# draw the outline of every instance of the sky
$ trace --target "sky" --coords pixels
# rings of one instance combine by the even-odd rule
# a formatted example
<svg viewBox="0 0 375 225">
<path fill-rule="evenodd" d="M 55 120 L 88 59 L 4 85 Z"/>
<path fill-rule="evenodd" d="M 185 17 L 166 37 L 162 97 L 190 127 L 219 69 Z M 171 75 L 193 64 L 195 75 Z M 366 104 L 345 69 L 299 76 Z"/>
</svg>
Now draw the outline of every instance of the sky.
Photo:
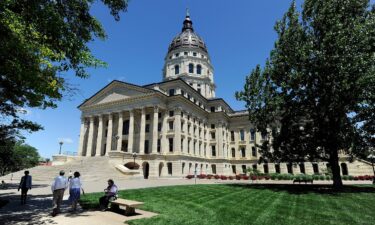
<svg viewBox="0 0 375 225">
<path fill-rule="evenodd" d="M 105 41 L 97 40 L 89 43 L 90 48 L 95 56 L 108 64 L 107 68 L 88 69 L 90 77 L 86 79 L 75 78 L 73 73 L 69 72 L 63 75 L 67 80 L 77 91 L 66 96 L 59 102 L 57 108 L 44 110 L 29 108 L 23 117 L 41 124 L 45 130 L 32 133 L 24 133 L 26 143 L 37 148 L 41 156 L 49 158 L 59 153 L 59 141 L 63 141 L 62 152 L 77 152 L 81 114 L 77 106 L 90 97 L 114 79 L 141 85 L 162 81 L 162 70 L 167 49 L 171 41 L 181 30 L 187 6 L 188 7 L 195 31 L 201 36 L 207 45 L 214 69 L 214 79 L 217 87 L 216 92 L 216 97 L 222 97 L 235 110 L 244 109 L 244 103 L 235 100 L 234 93 L 242 89 L 246 77 L 257 64 L 263 65 L 273 47 L 277 36 L 274 29 L 275 22 L 281 18 L 291 4 L 291 0 L 234 0 L 230 1 L 218 0 L 130 0 L 127 13 L 121 13 L 121 20 L 117 23 L 110 14 L 108 8 L 97 2 L 92 9 L 92 13 L 102 24 L 108 36 Z M 301 6 L 303 0 L 297 0 L 297 6 Z"/>
</svg>

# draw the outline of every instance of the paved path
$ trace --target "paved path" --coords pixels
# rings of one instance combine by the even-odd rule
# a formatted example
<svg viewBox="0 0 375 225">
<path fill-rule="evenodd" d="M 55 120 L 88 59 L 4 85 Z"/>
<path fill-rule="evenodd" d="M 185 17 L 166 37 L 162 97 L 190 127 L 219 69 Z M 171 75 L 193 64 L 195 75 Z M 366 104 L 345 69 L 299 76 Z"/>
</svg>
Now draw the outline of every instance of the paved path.
<svg viewBox="0 0 375 225">
<path fill-rule="evenodd" d="M 10 200 L 10 203 L 0 209 L 0 224 L 18 225 L 25 224 L 41 225 L 46 224 L 69 224 L 76 225 L 80 224 L 111 225 L 123 225 L 127 218 L 122 215 L 110 212 L 86 211 L 80 210 L 76 213 L 69 212 L 68 204 L 66 200 L 68 196 L 64 196 L 64 206 L 61 214 L 54 218 L 50 216 L 52 200 L 51 192 L 49 183 L 40 181 L 41 182 L 34 182 L 34 186 L 30 192 L 29 200 L 27 205 L 20 205 L 19 196 L 16 184 L 10 185 L 8 190 L 0 190 L 0 198 Z M 194 179 L 190 180 L 182 179 L 151 179 L 149 180 L 123 180 L 116 183 L 121 190 L 128 189 L 135 189 L 161 186 L 184 185 L 189 185 L 195 183 Z M 91 181 L 83 182 L 84 188 L 87 193 L 103 191 L 106 185 L 106 180 L 101 183 Z M 197 184 L 210 184 L 233 183 L 251 183 L 251 181 L 237 181 L 205 180 L 197 180 Z M 291 184 L 291 181 L 256 181 L 259 183 L 268 183 Z M 360 182 L 355 182 L 345 181 L 345 184 L 370 184 L 372 181 Z M 329 184 L 332 182 L 326 181 L 317 181 L 316 184 Z M 151 213 L 142 211 L 142 215 L 149 216 L 155 216 Z M 140 217 L 133 217 L 130 219 L 135 219 Z M 9 184 L 11 181 L 5 181 Z"/>
</svg>

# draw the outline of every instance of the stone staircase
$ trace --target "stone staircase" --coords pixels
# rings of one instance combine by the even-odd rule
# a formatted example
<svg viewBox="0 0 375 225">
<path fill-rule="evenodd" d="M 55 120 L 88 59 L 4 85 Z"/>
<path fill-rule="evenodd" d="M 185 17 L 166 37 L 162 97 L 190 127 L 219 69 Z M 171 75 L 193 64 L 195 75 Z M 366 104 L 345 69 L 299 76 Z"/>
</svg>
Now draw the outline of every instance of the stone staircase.
<svg viewBox="0 0 375 225">
<path fill-rule="evenodd" d="M 80 172 L 82 181 L 94 181 L 105 182 L 109 179 L 119 180 L 130 179 L 134 178 L 133 176 L 125 175 L 118 171 L 115 166 L 111 164 L 108 157 L 87 157 L 81 158 L 74 161 L 68 162 L 63 165 L 45 166 L 38 166 L 33 168 L 29 168 L 30 174 L 33 178 L 33 181 L 52 182 L 53 178 L 57 177 L 60 170 L 65 170 L 65 177 L 69 176 L 69 171 L 75 172 L 76 171 Z M 13 173 L 13 181 L 19 181 L 24 174 L 24 170 Z M 0 180 L 10 180 L 11 176 L 10 174 L 0 178 Z"/>
</svg>

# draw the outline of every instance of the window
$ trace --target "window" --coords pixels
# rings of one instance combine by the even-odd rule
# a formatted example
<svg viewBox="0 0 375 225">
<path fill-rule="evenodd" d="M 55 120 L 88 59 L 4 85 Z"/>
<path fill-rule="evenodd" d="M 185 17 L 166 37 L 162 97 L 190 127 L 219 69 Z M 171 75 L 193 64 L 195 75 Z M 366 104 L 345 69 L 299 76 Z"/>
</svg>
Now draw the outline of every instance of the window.
<svg viewBox="0 0 375 225">
<path fill-rule="evenodd" d="M 174 111 L 169 111 L 169 117 L 173 117 L 174 115 Z"/>
<path fill-rule="evenodd" d="M 256 147 L 252 147 L 252 156 L 254 157 L 258 156 L 257 155 Z"/>
<path fill-rule="evenodd" d="M 175 89 L 171 89 L 170 88 L 169 93 L 170 96 L 174 96 L 175 94 Z"/>
<path fill-rule="evenodd" d="M 261 135 L 262 140 L 266 140 L 267 138 L 267 133 L 266 132 L 262 132 Z"/>
<path fill-rule="evenodd" d="M 251 141 L 255 141 L 255 136 L 256 134 L 254 129 L 251 129 L 250 132 L 250 139 Z"/>
<path fill-rule="evenodd" d="M 241 157 L 244 157 L 242 158 L 246 157 L 246 151 L 244 147 L 242 147 L 241 150 Z"/>
<path fill-rule="evenodd" d="M 193 56 L 197 56 L 197 53 L 195 52 L 193 52 Z"/>
<path fill-rule="evenodd" d="M 189 69 L 189 73 L 194 73 L 194 65 L 192 64 L 190 64 L 188 65 Z"/>
<path fill-rule="evenodd" d="M 245 137 L 245 135 L 244 130 L 240 130 L 240 140 L 243 141 L 244 141 Z"/>
<path fill-rule="evenodd" d="M 173 138 L 169 138 L 169 152 L 173 152 Z"/>
<path fill-rule="evenodd" d="M 317 163 L 313 163 L 313 170 L 314 174 L 319 174 L 319 168 Z"/>
<path fill-rule="evenodd" d="M 214 146 L 211 146 L 212 153 L 212 157 L 216 157 L 216 146 L 212 145 Z"/>
<path fill-rule="evenodd" d="M 162 115 L 161 113 L 158 113 L 158 118 L 161 119 Z"/>
<path fill-rule="evenodd" d="M 198 88 L 197 90 L 201 95 L 201 88 Z"/>
<path fill-rule="evenodd" d="M 158 123 L 158 132 L 161 132 L 162 127 L 162 123 Z"/>
<path fill-rule="evenodd" d="M 211 107 L 210 110 L 211 112 L 215 112 L 215 107 Z"/>
<path fill-rule="evenodd" d="M 252 166 L 253 170 L 257 170 L 257 164 L 253 164 Z"/>
<path fill-rule="evenodd" d="M 303 174 L 305 174 L 305 167 L 304 163 L 300 163 L 299 165 L 300 169 L 300 172 Z"/>
<path fill-rule="evenodd" d="M 275 169 L 276 173 L 280 174 L 281 172 L 280 168 L 280 164 L 275 164 Z"/>
<path fill-rule="evenodd" d="M 211 132 L 211 139 L 214 140 L 215 140 L 216 136 L 215 138 L 215 132 Z"/>
<path fill-rule="evenodd" d="M 175 75 L 179 74 L 179 65 L 175 65 L 174 67 L 175 71 Z"/>
<path fill-rule="evenodd" d="M 236 166 L 234 165 L 232 165 L 232 171 L 235 175 L 236 173 Z"/>
<path fill-rule="evenodd" d="M 211 129 L 215 129 L 215 124 L 211 124 Z"/>
<path fill-rule="evenodd" d="M 161 151 L 161 139 L 158 139 L 157 142 L 157 152 L 160 153 Z"/>
<path fill-rule="evenodd" d="M 235 141 L 235 136 L 234 131 L 231 131 L 231 141 Z"/>
<path fill-rule="evenodd" d="M 190 140 L 188 140 L 188 144 L 187 149 L 188 147 L 188 153 L 190 153 Z"/>
<path fill-rule="evenodd" d="M 147 140 L 145 140 L 144 145 L 144 152 L 145 154 L 149 154 L 149 141 Z"/>
<path fill-rule="evenodd" d="M 246 174 L 246 165 L 242 165 L 242 170 L 243 174 Z"/>
<path fill-rule="evenodd" d="M 168 175 L 172 175 L 172 164 L 170 161 L 168 164 L 167 162 Z"/>
<path fill-rule="evenodd" d="M 150 120 L 150 114 L 146 114 L 146 120 Z"/>
<path fill-rule="evenodd" d="M 266 174 L 268 174 L 269 173 L 269 169 L 268 164 L 264 164 L 263 167 L 265 175 Z"/>
<path fill-rule="evenodd" d="M 169 130 L 173 130 L 174 126 L 174 122 L 173 121 L 169 121 Z"/>
<path fill-rule="evenodd" d="M 202 66 L 201 65 L 197 65 L 197 71 L 196 69 L 197 73 L 197 74 L 201 74 L 202 72 Z"/>
<path fill-rule="evenodd" d="M 232 148 L 231 150 L 232 154 L 232 158 L 235 158 L 235 148 Z"/>
<path fill-rule="evenodd" d="M 188 52 L 184 52 L 184 55 L 187 56 L 188 54 Z"/>
<path fill-rule="evenodd" d="M 122 134 L 124 135 L 128 135 L 129 133 L 129 120 L 125 120 L 127 121 L 124 121 L 123 126 L 123 130 Z"/>
<path fill-rule="evenodd" d="M 288 163 L 287 166 L 287 170 L 289 174 L 293 174 L 293 168 L 292 163 Z"/>
<path fill-rule="evenodd" d="M 181 95 L 184 96 L 185 94 L 184 90 L 181 90 Z"/>
<path fill-rule="evenodd" d="M 146 124 L 145 127 L 145 132 L 148 133 L 150 132 L 150 124 Z"/>
</svg>

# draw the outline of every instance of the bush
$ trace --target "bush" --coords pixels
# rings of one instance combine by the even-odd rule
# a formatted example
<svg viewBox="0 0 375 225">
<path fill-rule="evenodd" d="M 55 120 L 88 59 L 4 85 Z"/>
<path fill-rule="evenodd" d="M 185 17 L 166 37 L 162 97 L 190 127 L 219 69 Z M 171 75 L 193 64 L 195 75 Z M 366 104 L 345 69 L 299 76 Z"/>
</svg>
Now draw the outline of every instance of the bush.
<svg viewBox="0 0 375 225">
<path fill-rule="evenodd" d="M 241 178 L 241 176 L 240 175 L 236 175 L 236 180 L 240 180 Z"/>
<path fill-rule="evenodd" d="M 229 180 L 233 180 L 235 178 L 233 176 L 229 176 L 228 178 Z"/>
<path fill-rule="evenodd" d="M 191 179 L 194 178 L 194 175 L 187 175 L 186 177 L 187 179 Z"/>
<path fill-rule="evenodd" d="M 323 175 L 319 175 L 319 180 L 325 180 L 325 176 Z"/>
<path fill-rule="evenodd" d="M 349 180 L 349 176 L 347 175 L 343 175 L 342 178 L 344 180 Z"/>
<path fill-rule="evenodd" d="M 227 180 L 227 177 L 223 175 L 221 175 L 220 178 L 222 180 Z"/>
<path fill-rule="evenodd" d="M 270 180 L 271 178 L 271 176 L 269 175 L 267 175 L 265 176 L 264 177 L 265 180 Z"/>
<path fill-rule="evenodd" d="M 331 180 L 331 176 L 329 175 L 328 175 L 324 178 L 327 180 Z"/>
<path fill-rule="evenodd" d="M 208 180 L 209 179 L 212 179 L 213 175 L 210 174 L 206 176 Z"/>
<path fill-rule="evenodd" d="M 359 180 L 358 176 L 355 176 L 354 179 L 355 181 Z"/>
<path fill-rule="evenodd" d="M 249 176 L 245 175 L 241 177 L 245 180 L 249 180 Z"/>
<path fill-rule="evenodd" d="M 314 175 L 312 176 L 313 180 L 319 180 L 319 175 Z"/>
<path fill-rule="evenodd" d="M 207 178 L 207 175 L 203 174 L 201 174 L 197 176 L 199 179 L 203 179 Z"/>
<path fill-rule="evenodd" d="M 215 180 L 216 179 L 220 179 L 220 176 L 218 175 L 214 175 Z"/>
<path fill-rule="evenodd" d="M 350 175 L 348 177 L 349 180 L 354 180 L 354 177 Z"/>
</svg>

